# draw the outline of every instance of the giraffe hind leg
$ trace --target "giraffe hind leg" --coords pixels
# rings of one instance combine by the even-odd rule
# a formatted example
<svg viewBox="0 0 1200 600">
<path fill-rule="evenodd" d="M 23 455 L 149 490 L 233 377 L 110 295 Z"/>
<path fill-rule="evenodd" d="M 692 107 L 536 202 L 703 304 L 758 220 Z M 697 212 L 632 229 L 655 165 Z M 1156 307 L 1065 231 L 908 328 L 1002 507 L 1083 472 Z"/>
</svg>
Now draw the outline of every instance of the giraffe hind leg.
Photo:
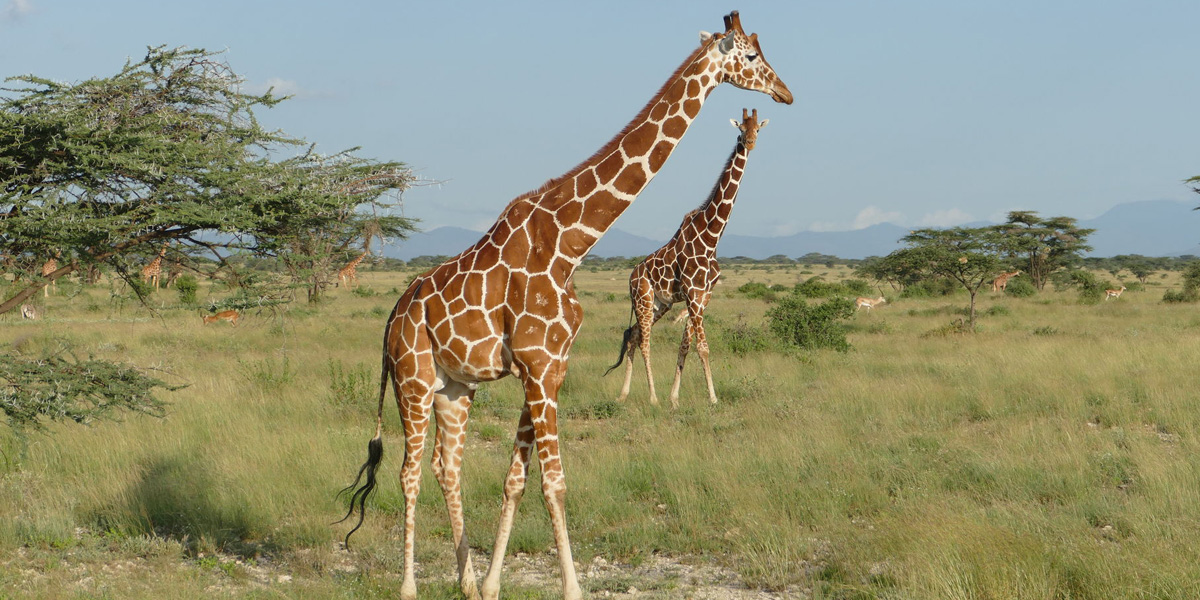
<svg viewBox="0 0 1200 600">
<path fill-rule="evenodd" d="M 472 600 L 479 600 L 480 596 L 476 586 L 476 578 L 471 559 L 463 512 L 461 481 L 461 467 L 466 440 L 467 422 L 474 391 L 466 385 L 455 381 L 449 381 L 446 386 L 434 394 L 434 414 L 437 425 L 436 437 L 431 464 L 434 474 L 440 485 L 446 502 L 458 567 L 460 587 L 464 596 Z"/>
</svg>

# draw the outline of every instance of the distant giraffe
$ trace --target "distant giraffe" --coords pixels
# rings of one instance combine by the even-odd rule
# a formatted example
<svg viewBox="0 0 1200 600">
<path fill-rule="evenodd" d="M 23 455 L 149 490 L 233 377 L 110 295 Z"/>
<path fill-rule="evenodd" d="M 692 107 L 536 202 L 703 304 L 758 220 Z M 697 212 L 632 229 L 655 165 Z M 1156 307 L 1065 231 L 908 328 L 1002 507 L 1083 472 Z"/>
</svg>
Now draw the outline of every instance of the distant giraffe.
<svg viewBox="0 0 1200 600">
<path fill-rule="evenodd" d="M 172 260 L 168 262 L 168 272 L 164 288 L 170 288 L 183 273 L 183 264 L 177 260 Z"/>
<path fill-rule="evenodd" d="M 640 349 L 646 369 L 651 404 L 657 404 L 650 357 L 651 328 L 677 302 L 684 302 L 686 310 L 679 318 L 690 317 L 685 326 L 670 396 L 671 405 L 677 408 L 682 372 L 693 335 L 706 379 L 710 402 L 717 403 L 709 359 L 709 350 L 703 326 L 703 315 L 720 272 L 716 256 L 716 248 L 730 217 L 751 150 L 755 147 L 758 133 L 770 120 L 758 120 L 756 108 L 752 113 L 743 108 L 742 120 L 730 119 L 739 133 L 733 150 L 714 188 L 700 207 L 688 213 L 670 241 L 650 255 L 634 268 L 629 279 L 631 310 L 636 322 L 625 330 L 618 362 L 607 370 L 615 370 L 628 355 L 624 381 L 618 401 L 623 401 L 629 393 L 634 367 L 634 350 Z"/>
<path fill-rule="evenodd" d="M 57 251 L 54 257 L 49 258 L 43 265 L 41 269 L 41 274 L 43 278 L 47 278 L 56 271 L 58 270 L 58 262 L 56 257 L 60 255 Z M 43 288 L 45 297 L 49 297 L 51 287 L 56 288 L 56 279 L 51 279 Z"/>
<path fill-rule="evenodd" d="M 159 287 L 160 278 L 162 269 L 161 265 L 168 248 L 167 244 L 164 244 L 159 253 L 154 259 L 141 270 L 141 277 L 142 281 L 148 284 L 152 283 L 156 291 Z"/>
<path fill-rule="evenodd" d="M 992 292 L 1002 292 L 1006 290 L 1008 280 L 1021 274 L 1021 270 L 1015 270 L 1017 271 L 1002 273 L 993 280 L 992 287 Z"/>
<path fill-rule="evenodd" d="M 1120 289 L 1106 289 L 1105 292 L 1106 295 L 1105 298 L 1106 301 L 1111 298 L 1119 298 L 1123 292 L 1127 289 L 1123 284 Z"/>
<path fill-rule="evenodd" d="M 881 295 L 880 297 L 875 299 L 864 297 L 857 297 L 855 302 L 856 304 L 856 309 L 866 308 L 869 313 L 874 306 L 886 303 L 886 298 Z"/>
<path fill-rule="evenodd" d="M 357 510 L 361 517 L 366 497 L 376 486 L 376 472 L 383 455 L 383 407 L 389 380 L 396 396 L 404 432 L 404 456 L 401 475 L 404 497 L 404 570 L 400 596 L 404 600 L 416 599 L 414 536 L 422 459 L 431 425 L 437 423 L 431 468 L 445 498 L 457 561 L 460 590 L 470 600 L 498 599 L 502 567 L 518 504 L 524 492 L 532 457 L 540 463 L 542 495 L 548 512 L 561 573 L 563 600 L 582 599 L 569 541 L 565 507 L 566 485 L 559 447 L 558 396 L 567 372 L 568 356 L 582 322 L 581 307 L 572 283 L 573 274 L 590 250 L 661 169 L 699 113 L 706 98 L 722 83 L 769 94 L 775 100 L 789 105 L 794 97 L 764 58 L 756 35 L 745 35 L 736 12 L 725 17 L 726 31 L 714 34 L 701 33 L 701 42 L 630 123 L 590 158 L 533 191 L 513 199 L 481 239 L 456 256 L 415 278 L 398 300 L 385 329 L 376 436 L 368 443 L 368 456 L 352 486 L 350 517 Z M 498 528 L 487 576 L 477 590 L 465 527 L 461 489 L 461 464 L 467 440 L 466 425 L 477 385 L 512 375 L 519 379 L 525 395 L 505 483 Z M 620 86 L 621 69 L 595 78 L 597 85 Z"/>
<path fill-rule="evenodd" d="M 357 282 L 357 266 L 369 255 L 369 249 L 364 249 L 363 253 L 348 263 L 348 264 L 338 271 L 335 287 L 337 287 L 344 282 L 350 288 L 352 281 L 356 286 Z"/>
</svg>

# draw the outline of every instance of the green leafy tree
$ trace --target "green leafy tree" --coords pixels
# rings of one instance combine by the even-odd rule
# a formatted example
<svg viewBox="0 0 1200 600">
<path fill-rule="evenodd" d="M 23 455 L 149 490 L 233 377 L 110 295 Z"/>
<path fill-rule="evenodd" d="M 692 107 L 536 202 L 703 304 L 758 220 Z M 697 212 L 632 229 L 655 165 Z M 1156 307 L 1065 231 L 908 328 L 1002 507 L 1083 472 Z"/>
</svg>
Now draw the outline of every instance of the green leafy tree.
<svg viewBox="0 0 1200 600">
<path fill-rule="evenodd" d="M 1014 211 L 1009 213 L 1007 222 L 995 228 L 1003 234 L 1002 247 L 1007 255 L 1021 258 L 1031 281 L 1038 290 L 1042 290 L 1054 272 L 1070 267 L 1079 262 L 1083 254 L 1092 249 L 1086 242 L 1087 237 L 1096 230 L 1079 227 L 1075 219 L 1068 217 L 1040 218 L 1035 211 Z"/>
<path fill-rule="evenodd" d="M 928 276 L 943 277 L 953 280 L 966 289 L 970 297 L 970 304 L 968 316 L 968 326 L 973 332 L 976 324 L 976 297 L 981 287 L 986 283 L 990 283 L 1003 266 L 1000 257 L 1002 241 L 1000 232 L 991 227 L 979 228 L 956 227 L 948 229 L 922 229 L 913 231 L 902 239 L 909 247 L 896 252 L 908 252 L 910 260 L 914 260 Z"/>
<path fill-rule="evenodd" d="M 918 282 L 925 276 L 924 259 L 917 251 L 910 249 L 899 249 L 883 257 L 872 256 L 866 259 L 855 268 L 855 275 L 877 282 L 889 284 L 892 288 L 902 292 L 910 286 Z"/>
<path fill-rule="evenodd" d="M 355 158 L 350 151 L 322 157 L 306 147 L 303 140 L 261 127 L 253 110 L 270 107 L 284 99 L 271 94 L 253 95 L 241 92 L 243 82 L 217 54 L 203 50 L 149 48 L 143 60 L 127 63 L 116 75 L 65 84 L 30 75 L 11 78 L 0 100 L 0 246 L 8 267 L 26 285 L 0 305 L 0 314 L 15 308 L 53 279 L 106 264 L 127 280 L 136 274 L 134 257 L 154 256 L 167 243 L 173 252 L 210 255 L 216 264 L 230 269 L 227 259 L 235 254 L 272 255 L 306 252 L 315 257 L 345 245 L 348 232 L 364 233 L 367 220 L 379 221 L 376 231 L 399 237 L 413 229 L 412 221 L 388 215 L 397 207 L 400 193 L 415 181 L 405 164 Z M 303 249 L 299 239 L 328 234 L 335 242 Z M 39 268 L 49 256 L 58 256 L 59 268 L 43 278 Z"/>
</svg>

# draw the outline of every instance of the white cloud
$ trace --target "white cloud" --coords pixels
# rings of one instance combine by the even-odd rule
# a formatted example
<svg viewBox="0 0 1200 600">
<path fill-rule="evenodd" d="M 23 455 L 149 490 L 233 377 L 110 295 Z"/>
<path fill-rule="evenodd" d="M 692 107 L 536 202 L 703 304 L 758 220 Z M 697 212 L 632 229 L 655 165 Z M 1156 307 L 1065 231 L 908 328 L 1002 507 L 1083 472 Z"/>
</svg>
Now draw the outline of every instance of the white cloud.
<svg viewBox="0 0 1200 600">
<path fill-rule="evenodd" d="M 957 208 L 935 211 L 925 215 L 919 220 L 919 225 L 925 227 L 951 227 L 972 221 L 974 218 L 969 214 Z"/>
<path fill-rule="evenodd" d="M 851 229 L 856 230 L 863 229 L 870 226 L 888 222 L 895 223 L 901 223 L 904 219 L 904 215 L 896 211 L 885 211 L 873 206 L 868 206 L 859 212 L 853 222 Z"/>
<path fill-rule="evenodd" d="M 0 11 L 0 20 L 7 21 L 15 21 L 33 13 L 35 9 L 31 0 L 9 0 Z"/>
</svg>

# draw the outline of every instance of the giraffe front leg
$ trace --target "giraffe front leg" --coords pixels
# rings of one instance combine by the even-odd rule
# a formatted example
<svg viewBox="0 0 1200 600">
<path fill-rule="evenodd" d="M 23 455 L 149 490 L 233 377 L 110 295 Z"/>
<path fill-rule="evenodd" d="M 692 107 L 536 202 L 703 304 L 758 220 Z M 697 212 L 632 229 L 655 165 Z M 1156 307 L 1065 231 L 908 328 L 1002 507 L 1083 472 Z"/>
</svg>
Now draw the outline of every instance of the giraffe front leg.
<svg viewBox="0 0 1200 600">
<path fill-rule="evenodd" d="M 718 402 L 716 394 L 710 366 L 709 355 L 709 349 L 703 327 L 703 316 L 701 315 L 696 318 L 696 323 L 695 327 L 697 344 L 697 351 L 702 364 L 706 380 L 709 395 L 710 403 L 715 404 Z"/>
<path fill-rule="evenodd" d="M 447 507 L 458 566 L 459 584 L 464 596 L 471 600 L 480 600 L 476 585 L 476 578 L 471 559 L 463 512 L 461 481 L 461 467 L 466 440 L 466 426 L 474 391 L 459 382 L 451 382 L 434 396 L 434 414 L 438 425 L 432 465 L 435 476 L 441 486 Z"/>
<path fill-rule="evenodd" d="M 565 376 L 566 362 L 555 361 L 547 370 L 546 376 L 540 381 L 531 378 L 526 384 L 526 405 L 530 407 L 530 413 L 542 475 L 542 492 L 551 522 L 560 563 L 564 600 L 582 600 L 582 592 L 577 579 L 569 538 L 565 510 L 566 482 L 560 454 L 557 421 L 557 394 Z"/>
<path fill-rule="evenodd" d="M 500 519 L 490 565 L 481 589 L 484 600 L 497 600 L 499 596 L 500 579 L 508 541 L 510 536 L 514 517 L 525 488 L 531 453 L 536 443 L 528 403 L 523 408 L 516 434 L 511 463 L 505 481 Z"/>
<path fill-rule="evenodd" d="M 639 329 L 639 346 L 643 359 L 645 367 L 650 400 L 650 404 L 654 405 L 658 404 L 650 355 L 650 342 L 653 319 L 649 323 L 644 325 L 640 318 L 637 325 Z M 632 371 L 632 356 L 629 370 Z"/>
</svg>

